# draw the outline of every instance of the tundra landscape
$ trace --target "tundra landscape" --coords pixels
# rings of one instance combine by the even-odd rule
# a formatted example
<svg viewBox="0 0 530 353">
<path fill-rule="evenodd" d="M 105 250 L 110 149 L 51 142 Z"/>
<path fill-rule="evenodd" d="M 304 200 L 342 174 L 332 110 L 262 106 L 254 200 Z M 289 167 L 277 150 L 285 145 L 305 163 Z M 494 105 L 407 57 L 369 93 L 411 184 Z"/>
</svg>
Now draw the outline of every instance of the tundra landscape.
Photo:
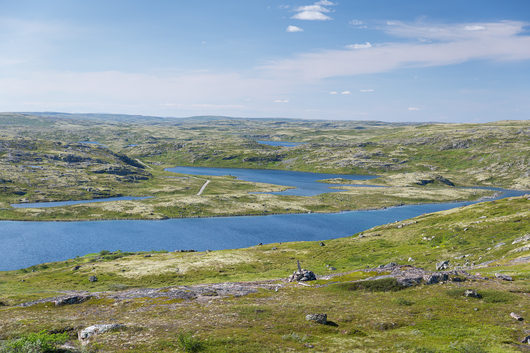
<svg viewBox="0 0 530 353">
<path fill-rule="evenodd" d="M 530 1 L 526 0 L 251 0 L 144 1 L 140 0 L 0 0 L 0 353 L 522 353 L 530 351 Z"/>
</svg>

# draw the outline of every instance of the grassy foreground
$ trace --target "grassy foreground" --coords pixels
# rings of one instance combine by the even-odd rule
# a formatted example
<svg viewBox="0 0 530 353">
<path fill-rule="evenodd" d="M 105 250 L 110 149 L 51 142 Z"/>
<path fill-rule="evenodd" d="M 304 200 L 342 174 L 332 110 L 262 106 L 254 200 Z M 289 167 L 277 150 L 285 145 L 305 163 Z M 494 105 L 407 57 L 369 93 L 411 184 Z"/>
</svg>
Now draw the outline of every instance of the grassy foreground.
<svg viewBox="0 0 530 353">
<path fill-rule="evenodd" d="M 530 231 L 530 210 L 528 196 L 482 203 L 422 216 L 407 221 L 380 226 L 350 237 L 326 241 L 323 247 L 317 242 L 300 242 L 266 245 L 243 249 L 192 253 L 101 253 L 61 262 L 45 264 L 22 270 L 0 273 L 0 339 L 11 340 L 32 332 L 68 333 L 73 350 L 109 352 L 157 352 L 194 351 L 215 352 L 278 352 L 301 351 L 326 352 L 520 352 L 526 349 L 520 340 L 529 328 L 526 322 L 513 320 L 509 314 L 514 311 L 528 320 L 530 313 L 530 254 L 528 235 Z M 350 284 L 373 274 L 361 270 L 392 262 L 434 270 L 436 262 L 449 259 L 451 268 L 461 267 L 491 279 L 418 286 L 406 289 L 397 288 L 389 283 L 361 288 Z M 173 286 L 191 285 L 236 281 L 267 281 L 279 290 L 263 288 L 252 294 L 241 296 L 224 296 L 213 292 L 201 299 L 177 300 L 168 298 L 132 297 L 116 299 L 126 289 L 152 287 L 171 291 Z M 63 294 L 68 291 L 105 292 L 81 304 L 56 307 L 50 302 L 26 307 L 15 306 L 23 302 Z M 126 329 L 97 336 L 81 349 L 74 336 L 81 328 L 98 323 L 122 323 Z M 321 279 L 306 286 L 280 281 L 296 269 L 296 259 L 318 275 L 343 274 L 329 279 Z M 304 320 L 308 313 L 327 313 L 332 325 L 322 325 Z M 462 295 L 465 289 L 475 289 L 483 298 L 467 298 Z M 504 281 L 494 277 L 495 273 L 510 275 L 514 281 Z M 89 282 L 88 277 L 96 275 L 98 282 Z"/>
</svg>

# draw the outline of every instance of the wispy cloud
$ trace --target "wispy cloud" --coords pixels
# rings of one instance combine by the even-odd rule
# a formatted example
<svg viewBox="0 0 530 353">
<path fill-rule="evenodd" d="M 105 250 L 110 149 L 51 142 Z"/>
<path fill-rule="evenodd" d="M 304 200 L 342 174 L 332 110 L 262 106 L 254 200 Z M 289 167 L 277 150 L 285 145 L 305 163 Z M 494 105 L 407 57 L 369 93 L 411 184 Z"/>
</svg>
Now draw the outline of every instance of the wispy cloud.
<svg viewBox="0 0 530 353">
<path fill-rule="evenodd" d="M 297 32 L 302 32 L 305 31 L 301 28 L 297 26 L 291 25 L 290 25 L 286 28 L 286 32 L 294 33 Z"/>
<path fill-rule="evenodd" d="M 287 99 L 276 99 L 272 101 L 275 103 L 289 103 L 289 100 Z"/>
<path fill-rule="evenodd" d="M 364 93 L 368 93 L 375 92 L 375 89 L 360 89 L 359 92 Z"/>
<path fill-rule="evenodd" d="M 295 9 L 296 14 L 291 17 L 292 19 L 316 21 L 320 21 L 331 20 L 332 18 L 330 16 L 326 15 L 332 11 L 328 7 L 336 4 L 332 2 L 327 0 L 322 0 L 314 3 L 310 5 L 301 6 Z"/>
<path fill-rule="evenodd" d="M 497 61 L 526 60 L 530 59 L 530 36 L 522 34 L 527 23 L 512 21 L 497 22 L 476 24 L 477 23 L 442 25 L 407 24 L 395 21 L 383 29 L 394 36 L 411 38 L 411 41 L 400 41 L 384 43 L 365 50 L 327 50 L 318 52 L 302 54 L 289 59 L 276 61 L 265 67 L 269 75 L 286 78 L 293 80 L 313 81 L 332 77 L 347 76 L 385 72 L 406 67 L 423 67 L 442 66 L 461 63 L 473 60 L 493 60 Z M 466 26 L 479 26 L 485 26 L 485 30 L 466 30 Z M 428 42 L 417 41 L 418 38 L 427 38 Z"/>
<path fill-rule="evenodd" d="M 373 47 L 371 46 L 373 45 L 369 42 L 364 42 L 366 43 L 356 44 L 351 44 L 346 46 L 346 48 L 351 49 L 356 49 L 354 50 L 361 49 L 365 49 Z"/>
<path fill-rule="evenodd" d="M 408 107 L 407 110 L 410 111 L 419 111 L 422 110 L 418 107 Z"/>
<path fill-rule="evenodd" d="M 343 92 L 342 90 L 341 95 L 349 95 L 352 93 L 350 91 L 346 90 L 344 91 Z"/>
<path fill-rule="evenodd" d="M 365 29 L 369 27 L 363 21 L 356 19 L 352 19 L 354 20 L 349 21 L 349 24 L 354 27 L 360 29 Z"/>
</svg>

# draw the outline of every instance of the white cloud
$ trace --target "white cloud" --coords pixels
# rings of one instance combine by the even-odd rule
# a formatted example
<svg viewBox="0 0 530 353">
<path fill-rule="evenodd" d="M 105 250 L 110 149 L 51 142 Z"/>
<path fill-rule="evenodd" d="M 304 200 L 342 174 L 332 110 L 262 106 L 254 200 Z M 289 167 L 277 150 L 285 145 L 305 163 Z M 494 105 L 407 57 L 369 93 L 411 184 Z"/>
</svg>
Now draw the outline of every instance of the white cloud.
<svg viewBox="0 0 530 353">
<path fill-rule="evenodd" d="M 301 28 L 297 26 L 291 25 L 289 25 L 286 29 L 286 31 L 292 33 L 298 32 L 302 32 L 305 31 Z"/>
<path fill-rule="evenodd" d="M 295 9 L 296 14 L 291 17 L 293 19 L 304 20 L 308 20 L 312 21 L 317 20 L 321 21 L 328 20 L 333 19 L 325 13 L 331 13 L 331 11 L 327 6 L 332 6 L 336 4 L 327 0 L 323 0 L 313 3 L 315 4 L 309 5 L 301 6 Z"/>
<path fill-rule="evenodd" d="M 409 24 L 397 23 L 385 28 L 388 33 L 396 36 L 413 38 L 413 41 L 398 41 L 381 44 L 368 50 L 328 50 L 303 54 L 287 59 L 276 61 L 264 67 L 268 75 L 303 82 L 312 82 L 327 78 L 386 72 L 404 67 L 426 67 L 443 66 L 462 63 L 473 60 L 487 60 L 502 61 L 525 60 L 530 59 L 530 36 L 522 35 L 526 22 L 503 21 L 480 24 L 487 29 L 478 31 L 469 31 L 464 29 L 466 25 L 476 24 L 459 24 L 428 26 L 421 24 Z M 414 39 L 424 37 L 434 40 L 434 42 L 419 42 Z"/>
<path fill-rule="evenodd" d="M 408 109 L 407 107 L 408 111 L 420 111 L 421 109 L 417 107 L 408 107 Z"/>
<path fill-rule="evenodd" d="M 359 29 L 365 29 L 369 27 L 363 22 L 363 21 L 355 19 L 354 19 L 350 21 L 349 22 L 350 25 L 355 27 Z"/>
<path fill-rule="evenodd" d="M 290 101 L 287 99 L 277 99 L 272 102 L 276 103 L 287 103 Z"/>
<path fill-rule="evenodd" d="M 485 30 L 486 28 L 486 27 L 479 25 L 468 25 L 464 27 L 464 29 L 470 31 Z"/>
<path fill-rule="evenodd" d="M 360 89 L 359 92 L 364 93 L 368 93 L 375 92 L 375 90 L 373 89 Z"/>
<path fill-rule="evenodd" d="M 329 94 L 332 95 L 336 95 L 339 93 L 336 91 L 330 91 Z"/>
<path fill-rule="evenodd" d="M 343 92 L 342 90 L 341 95 L 349 95 L 352 93 L 350 91 L 346 90 L 344 91 Z"/>
<path fill-rule="evenodd" d="M 373 45 L 369 42 L 365 42 L 364 44 L 355 44 L 347 45 L 346 48 L 351 49 L 356 49 L 354 50 L 361 49 L 365 49 L 373 47 L 371 46 Z"/>
</svg>

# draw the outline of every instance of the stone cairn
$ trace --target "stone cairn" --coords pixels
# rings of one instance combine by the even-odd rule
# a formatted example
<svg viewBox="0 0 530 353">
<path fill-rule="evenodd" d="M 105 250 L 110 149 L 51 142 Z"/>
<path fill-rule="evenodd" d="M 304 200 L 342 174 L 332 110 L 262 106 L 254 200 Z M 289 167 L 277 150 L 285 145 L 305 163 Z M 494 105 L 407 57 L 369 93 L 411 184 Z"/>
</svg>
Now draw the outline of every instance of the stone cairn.
<svg viewBox="0 0 530 353">
<path fill-rule="evenodd" d="M 289 282 L 302 281 L 310 281 L 315 280 L 317 279 L 315 274 L 311 271 L 304 269 L 302 269 L 299 260 L 297 260 L 297 265 L 298 269 L 290 276 L 288 280 Z"/>
</svg>

